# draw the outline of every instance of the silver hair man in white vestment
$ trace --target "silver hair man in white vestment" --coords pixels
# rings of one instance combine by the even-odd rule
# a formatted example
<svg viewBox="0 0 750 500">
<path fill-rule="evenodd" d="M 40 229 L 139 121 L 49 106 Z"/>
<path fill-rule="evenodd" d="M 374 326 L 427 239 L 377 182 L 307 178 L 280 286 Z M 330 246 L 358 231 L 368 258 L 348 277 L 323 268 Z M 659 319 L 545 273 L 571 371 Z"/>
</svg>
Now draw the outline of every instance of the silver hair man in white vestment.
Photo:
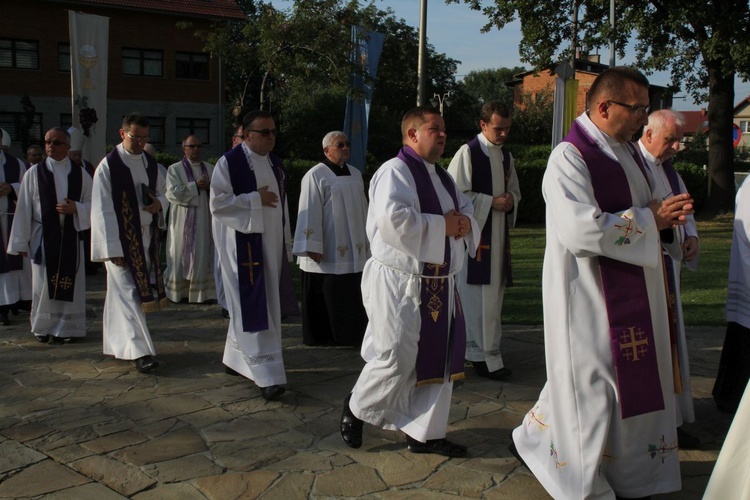
<svg viewBox="0 0 750 500">
<path fill-rule="evenodd" d="M 550 495 L 559 499 L 597 499 L 636 498 L 678 490 L 681 486 L 675 422 L 675 404 L 666 292 L 661 254 L 660 231 L 684 223 L 693 203 L 686 193 L 661 202 L 654 201 L 645 170 L 630 138 L 645 124 L 649 106 L 648 79 L 632 68 L 614 67 L 599 75 L 589 91 L 589 111 L 577 118 L 568 136 L 551 154 L 542 185 L 546 206 L 547 239 L 543 272 L 544 323 L 547 381 L 538 399 L 512 434 L 511 450 L 525 462 Z M 614 203 L 626 207 L 616 212 L 606 212 L 599 205 Z"/>
<path fill-rule="evenodd" d="M 327 133 L 323 140 L 324 161 L 311 168 L 302 178 L 293 253 L 298 256 L 302 285 L 303 342 L 307 345 L 321 345 L 334 344 L 360 347 L 367 323 L 367 316 L 362 304 L 361 289 L 361 277 L 365 262 L 370 256 L 369 243 L 365 230 L 367 203 L 362 175 L 356 168 L 346 163 L 350 155 L 350 144 L 344 132 L 336 131 Z"/>
<path fill-rule="evenodd" d="M 668 275 L 673 313 L 676 345 L 672 347 L 677 351 L 680 374 L 680 390 L 675 393 L 678 440 L 681 448 L 694 448 L 700 444 L 698 439 L 679 428 L 685 422 L 695 422 L 695 417 L 687 345 L 681 296 L 681 269 L 683 264 L 693 272 L 697 269 L 699 258 L 699 240 L 694 215 L 687 216 L 687 223 L 674 229 L 674 241 L 670 244 L 663 244 L 665 259 L 668 264 Z M 647 163 L 654 199 L 663 200 L 676 194 L 688 192 L 682 179 L 672 166 L 671 159 L 678 152 L 683 135 L 684 120 L 680 114 L 671 110 L 656 110 L 649 115 L 649 120 L 638 143 L 641 152 Z"/>
<path fill-rule="evenodd" d="M 503 300 L 506 287 L 511 286 L 509 229 L 515 226 L 521 194 L 513 157 L 503 146 L 511 127 L 511 116 L 507 106 L 497 101 L 490 101 L 483 106 L 480 119 L 481 133 L 458 150 L 448 168 L 457 185 L 472 201 L 474 208 L 474 217 L 482 229 L 483 237 L 475 258 L 466 256 L 466 261 L 458 277 L 458 287 L 466 315 L 467 340 L 466 359 L 472 362 L 478 375 L 496 380 L 504 379 L 513 373 L 505 365 L 500 348 L 502 333 L 501 321 Z"/>
<path fill-rule="evenodd" d="M 292 260 L 287 202 L 283 195 L 285 180 L 277 158 L 272 154 L 277 130 L 274 120 L 268 112 L 254 111 L 247 114 L 243 121 L 245 141 L 220 158 L 215 167 L 211 183 L 210 205 L 213 219 L 216 244 L 230 319 L 223 361 L 231 374 L 236 373 L 255 381 L 265 399 L 274 400 L 285 392 L 286 376 L 282 354 L 281 329 L 281 291 L 282 259 Z M 257 292 L 265 299 L 266 311 L 252 310 L 249 300 L 250 294 L 241 295 L 240 272 L 254 284 L 257 275 L 255 267 L 260 261 L 248 247 L 246 259 L 239 259 L 237 242 L 241 235 L 260 235 L 264 289 Z M 240 182 L 250 179 L 255 183 L 256 190 L 234 194 Z M 249 330 L 253 315 L 266 327 L 261 330 Z M 234 170 L 238 178 L 231 177 Z"/>
<path fill-rule="evenodd" d="M 61 342 L 86 336 L 86 292 L 84 243 L 78 234 L 90 227 L 90 215 L 92 181 L 81 165 L 72 162 L 68 157 L 70 146 L 70 136 L 64 128 L 52 128 L 45 133 L 45 140 L 47 159 L 29 168 L 21 184 L 15 217 L 8 247 L 9 253 L 31 256 L 39 261 L 32 264 L 33 289 L 32 306 L 30 315 L 31 331 L 40 342 L 54 341 Z M 62 233 L 58 242 L 49 244 L 42 238 L 45 224 L 59 225 Z M 50 209 L 55 208 L 55 214 L 46 214 L 41 201 L 44 195 Z M 49 279 L 48 274 L 50 258 L 53 263 L 57 278 Z M 66 216 L 72 216 L 72 228 L 66 232 L 65 222 Z M 50 172 L 52 176 L 41 176 L 38 171 L 41 167 Z M 67 198 L 71 192 L 77 193 L 76 199 Z M 48 182 L 51 177 L 54 183 L 54 192 Z M 79 186 L 69 186 L 69 182 L 78 182 Z M 69 288 L 73 289 L 73 294 L 65 293 Z"/>
<path fill-rule="evenodd" d="M 464 334 L 456 325 L 463 324 L 460 302 L 454 297 L 456 275 L 463 265 L 465 252 L 474 253 L 479 241 L 478 225 L 472 217 L 471 201 L 458 190 L 450 176 L 435 163 L 444 150 L 446 138 L 444 120 L 435 109 L 416 108 L 406 113 L 402 121 L 402 139 L 404 146 L 397 157 L 380 166 L 370 184 L 370 200 L 366 228 L 371 244 L 372 257 L 366 262 L 362 282 L 362 294 L 369 321 L 361 351 L 365 365 L 350 395 L 345 399 L 340 430 L 345 443 L 352 448 L 361 447 L 363 421 L 389 430 L 400 430 L 406 434 L 408 449 L 414 453 L 433 453 L 453 457 L 465 456 L 466 448 L 445 439 L 454 380 L 463 378 Z M 436 347 L 442 348 L 445 354 L 430 360 L 432 377 L 419 376 L 424 355 Z M 435 294 L 428 301 L 422 296 L 437 291 L 444 294 L 442 300 Z M 433 327 L 439 317 L 445 326 Z M 423 204 L 423 198 L 433 206 L 432 210 Z M 427 198 L 433 191 L 436 199 Z M 428 280 L 434 271 L 436 279 Z M 424 344 L 419 341 L 424 334 Z"/>
<path fill-rule="evenodd" d="M 166 228 L 163 208 L 169 206 L 165 195 L 166 181 L 154 158 L 142 150 L 148 139 L 149 125 L 146 118 L 136 114 L 129 114 L 124 117 L 120 134 L 122 141 L 97 167 L 93 181 L 91 222 L 92 230 L 92 261 L 104 262 L 107 273 L 107 290 L 103 318 L 103 353 L 124 360 L 135 360 L 136 368 L 145 374 L 158 367 L 158 362 L 154 357 L 156 353 L 147 324 L 145 312 L 156 311 L 167 304 L 166 297 L 161 297 L 163 290 L 160 272 L 154 273 L 159 264 L 151 259 L 152 242 L 158 240 L 157 232 Z M 134 210 L 129 199 L 127 210 L 117 210 L 116 205 L 121 199 L 114 200 L 114 190 L 127 194 L 128 188 L 133 189 L 141 227 L 131 227 Z M 117 172 L 123 169 L 127 181 L 115 185 Z M 129 227 L 120 232 L 120 223 Z M 161 293 L 154 294 L 153 284 Z M 130 242 L 124 245 L 122 237 Z"/>
<path fill-rule="evenodd" d="M 30 262 L 27 258 L 21 258 L 20 266 L 12 265 L 4 272 L 0 271 L 0 324 L 6 326 L 10 324 L 9 315 L 10 310 L 16 312 L 18 308 L 30 310 L 32 294 L 32 284 Z M 0 148 L 0 235 L 2 239 L 2 252 L 6 251 L 12 225 L 14 208 L 21 182 L 26 170 L 25 164 L 4 150 Z M 0 128 L 0 136 L 5 140 L 9 140 L 10 136 Z"/>
<path fill-rule="evenodd" d="M 184 139 L 182 144 L 184 155 L 182 161 L 172 164 L 168 170 L 166 183 L 167 189 L 166 196 L 170 203 L 169 226 L 167 237 L 167 265 L 164 277 L 167 298 L 175 303 L 186 298 L 192 303 L 201 303 L 215 298 L 216 288 L 213 272 L 214 266 L 214 249 L 211 228 L 211 216 L 209 206 L 209 195 L 210 179 L 213 172 L 213 165 L 201 160 L 202 141 L 196 135 L 189 135 Z"/>
</svg>

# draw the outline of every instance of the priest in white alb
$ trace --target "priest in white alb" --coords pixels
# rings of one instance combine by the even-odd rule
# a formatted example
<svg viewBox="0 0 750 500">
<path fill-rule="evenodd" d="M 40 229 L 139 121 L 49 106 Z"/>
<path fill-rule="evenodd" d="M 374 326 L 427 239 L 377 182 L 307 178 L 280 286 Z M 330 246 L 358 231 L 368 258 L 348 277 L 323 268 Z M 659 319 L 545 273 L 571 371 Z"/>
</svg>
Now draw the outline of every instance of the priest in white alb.
<svg viewBox="0 0 750 500">
<path fill-rule="evenodd" d="M 361 285 L 362 269 L 370 254 L 369 243 L 365 230 L 367 203 L 362 176 L 359 170 L 346 163 L 350 155 L 350 144 L 344 132 L 332 131 L 323 138 L 324 160 L 307 171 L 302 179 L 293 253 L 297 256 L 301 272 L 302 292 L 303 342 L 307 345 L 334 345 L 360 346 L 367 323 L 367 316 L 362 304 Z"/>
<path fill-rule="evenodd" d="M 33 297 L 30 318 L 32 332 L 40 342 L 62 342 L 84 337 L 86 333 L 86 296 L 84 243 L 79 233 L 89 228 L 92 180 L 80 164 L 75 163 L 68 158 L 71 137 L 64 128 L 56 127 L 45 132 L 45 150 L 48 157 L 27 170 L 21 183 L 13 226 L 8 245 L 8 253 L 32 258 Z"/>
<path fill-rule="evenodd" d="M 511 450 L 521 458 L 552 497 L 575 499 L 640 498 L 681 489 L 681 481 L 675 419 L 674 382 L 660 231 L 683 223 L 692 210 L 690 195 L 680 194 L 663 201 L 654 200 L 644 164 L 631 138 L 646 122 L 649 106 L 648 79 L 630 67 L 615 67 L 600 73 L 589 90 L 588 110 L 575 120 L 568 135 L 551 153 L 541 188 L 546 202 L 546 245 L 543 274 L 544 325 L 547 381 L 540 395 L 512 435 Z"/>
<path fill-rule="evenodd" d="M 182 144 L 184 155 L 181 161 L 170 166 L 168 170 L 166 182 L 167 189 L 166 196 L 170 203 L 169 227 L 167 235 L 167 265 L 164 277 L 166 296 L 175 303 L 187 298 L 189 303 L 200 303 L 215 299 L 216 291 L 213 272 L 214 268 L 214 249 L 211 228 L 211 216 L 209 206 L 209 187 L 214 165 L 201 160 L 202 141 L 196 135 L 189 135 L 184 139 Z"/>
<path fill-rule="evenodd" d="M 366 363 L 350 395 L 345 398 L 339 431 L 348 447 L 359 448 L 362 444 L 363 422 L 405 433 L 408 450 L 414 453 L 432 453 L 450 457 L 463 457 L 467 447 L 445 439 L 454 381 L 464 378 L 465 327 L 462 307 L 456 288 L 456 275 L 464 264 L 464 252 L 474 253 L 479 240 L 478 225 L 472 217 L 473 208 L 469 199 L 461 193 L 448 173 L 435 163 L 443 152 L 446 140 L 445 125 L 442 117 L 435 108 L 417 107 L 404 114 L 401 127 L 403 147 L 396 157 L 382 164 L 370 182 L 370 200 L 366 228 L 371 244 L 372 257 L 366 262 L 362 282 L 362 295 L 369 320 L 361 353 Z"/>
<path fill-rule="evenodd" d="M 272 153 L 277 131 L 273 117 L 267 111 L 252 111 L 243 118 L 245 140 L 220 158 L 215 167 L 211 183 L 210 205 L 213 218 L 215 239 L 230 318 L 223 360 L 229 373 L 242 375 L 254 381 L 267 401 L 275 399 L 285 393 L 286 376 L 282 354 L 281 325 L 285 284 L 284 266 L 288 266 L 291 259 L 289 217 L 286 199 L 286 174 L 281 160 Z"/>
<path fill-rule="evenodd" d="M 139 372 L 148 373 L 157 367 L 156 353 L 147 324 L 145 312 L 156 312 L 167 305 L 160 262 L 161 232 L 166 226 L 163 209 L 169 205 L 165 196 L 166 181 L 159 169 L 155 158 L 142 150 L 148 141 L 149 121 L 139 114 L 132 113 L 125 116 L 119 133 L 122 140 L 102 161 L 96 169 L 93 183 L 91 220 L 92 232 L 92 260 L 104 262 L 107 273 L 107 289 L 103 317 L 103 353 L 121 359 L 134 361 Z"/>
</svg>

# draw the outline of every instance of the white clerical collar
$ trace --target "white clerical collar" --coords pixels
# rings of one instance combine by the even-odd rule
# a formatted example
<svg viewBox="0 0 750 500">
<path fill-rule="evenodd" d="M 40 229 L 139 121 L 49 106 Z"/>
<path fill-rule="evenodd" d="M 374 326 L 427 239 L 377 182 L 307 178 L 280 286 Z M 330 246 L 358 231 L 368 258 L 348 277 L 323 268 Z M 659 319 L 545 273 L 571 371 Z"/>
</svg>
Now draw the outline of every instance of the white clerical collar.
<svg viewBox="0 0 750 500">
<path fill-rule="evenodd" d="M 122 143 L 118 145 L 118 151 L 124 155 L 127 158 L 131 160 L 139 160 L 143 158 L 143 153 L 135 154 L 130 152 L 126 150 L 123 144 Z"/>
<path fill-rule="evenodd" d="M 498 145 L 493 143 L 486 138 L 483 133 L 480 132 L 477 137 L 480 142 L 485 148 L 490 149 L 502 149 L 503 145 Z"/>
<path fill-rule="evenodd" d="M 202 160 L 194 161 L 188 159 L 188 162 L 193 166 L 201 166 L 202 162 Z"/>
<path fill-rule="evenodd" d="M 638 144 L 643 155 L 646 159 L 650 165 L 661 165 L 662 161 L 649 152 L 644 145 L 642 140 L 638 140 Z"/>
<path fill-rule="evenodd" d="M 261 155 L 257 153 L 250 149 L 246 142 L 242 142 L 242 146 L 245 151 L 246 155 L 248 154 L 255 158 L 264 159 L 268 158 L 268 155 Z"/>
<path fill-rule="evenodd" d="M 435 172 L 435 164 L 433 163 L 428 162 L 426 159 L 422 158 L 422 160 L 427 169 L 429 173 L 431 173 Z"/>
<path fill-rule="evenodd" d="M 68 165 L 68 159 L 67 157 L 62 160 L 56 160 L 51 157 L 47 157 L 47 165 L 53 168 L 56 167 L 63 167 Z"/>
</svg>

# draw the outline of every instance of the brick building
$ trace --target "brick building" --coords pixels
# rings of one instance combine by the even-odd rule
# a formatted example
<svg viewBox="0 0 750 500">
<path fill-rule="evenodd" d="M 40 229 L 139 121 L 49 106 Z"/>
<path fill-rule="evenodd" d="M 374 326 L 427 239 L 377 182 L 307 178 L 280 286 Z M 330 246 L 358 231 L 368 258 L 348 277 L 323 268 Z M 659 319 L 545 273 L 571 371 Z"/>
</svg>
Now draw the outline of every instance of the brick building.
<svg viewBox="0 0 750 500">
<path fill-rule="evenodd" d="M 192 35 L 196 29 L 207 28 L 217 21 L 245 19 L 243 13 L 234 0 L 84 0 L 63 2 L 55 0 L 3 0 L 0 10 L 0 124 L 13 138 L 12 153 L 21 154 L 20 131 L 24 118 L 21 97 L 28 95 L 36 109 L 31 136 L 39 140 L 46 129 L 57 125 L 68 126 L 72 123 L 71 110 L 70 50 L 68 27 L 68 9 L 109 17 L 108 112 L 106 122 L 107 144 L 120 143 L 118 132 L 123 115 L 136 110 L 149 118 L 151 125 L 150 141 L 159 150 L 181 155 L 180 140 L 189 133 L 195 133 L 204 141 L 204 157 L 220 156 L 225 151 L 222 70 L 220 59 L 202 52 L 203 43 Z M 182 29 L 175 26 L 182 21 L 192 23 L 190 28 Z"/>
</svg>

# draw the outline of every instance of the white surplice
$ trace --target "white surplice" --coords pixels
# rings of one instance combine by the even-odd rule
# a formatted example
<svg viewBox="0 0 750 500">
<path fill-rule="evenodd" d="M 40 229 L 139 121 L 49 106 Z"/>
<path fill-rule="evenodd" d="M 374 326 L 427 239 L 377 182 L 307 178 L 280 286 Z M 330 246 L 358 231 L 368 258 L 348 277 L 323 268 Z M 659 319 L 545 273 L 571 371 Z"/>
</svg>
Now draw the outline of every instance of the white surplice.
<svg viewBox="0 0 750 500">
<path fill-rule="evenodd" d="M 91 230 L 92 261 L 104 262 L 107 273 L 107 289 L 103 315 L 103 353 L 120 359 L 133 360 L 148 355 L 156 354 L 147 325 L 137 288 L 127 266 L 121 267 L 111 263 L 110 258 L 125 257 L 119 235 L 119 229 L 112 198 L 112 189 L 110 168 L 106 156 L 95 170 L 92 192 Z M 134 155 L 125 150 L 122 144 L 118 144 L 115 149 L 132 175 L 140 210 L 141 234 L 147 268 L 151 270 L 151 262 L 149 252 L 151 241 L 151 222 L 154 215 L 144 210 L 144 202 L 142 195 L 141 184 L 149 185 L 145 154 Z M 165 195 L 166 183 L 163 173 L 159 169 L 155 193 L 163 209 L 157 215 L 159 229 L 166 229 L 164 210 L 169 206 Z"/>
<path fill-rule="evenodd" d="M 725 311 L 728 322 L 735 322 L 746 328 L 750 328 L 750 180 L 749 176 L 744 180 L 735 197 L 735 216 L 733 224 L 733 234 L 730 254 L 728 287 Z"/>
<path fill-rule="evenodd" d="M 68 158 L 58 162 L 49 157 L 45 161 L 32 166 L 26 173 L 21 183 L 16 209 L 16 213 L 8 248 L 9 253 L 16 254 L 24 252 L 31 259 L 40 247 L 43 261 L 39 264 L 32 264 L 33 292 L 30 317 L 32 334 L 41 335 L 51 335 L 57 337 L 83 337 L 86 333 L 86 295 L 84 242 L 79 240 L 76 255 L 77 267 L 74 289 L 74 300 L 70 302 L 50 299 L 46 269 L 47 256 L 43 245 L 42 236 L 43 231 L 39 185 L 37 168 L 45 168 L 53 173 L 56 193 L 56 204 L 64 203 L 68 193 L 68 177 L 71 168 L 81 168 L 82 187 L 80 201 L 76 202 L 77 211 L 73 216 L 74 227 L 77 233 L 89 229 L 91 201 L 92 181 L 89 175 L 80 167 L 72 165 Z M 59 219 L 62 228 L 64 216 L 60 214 Z M 57 254 L 51 258 L 60 258 Z"/>
<path fill-rule="evenodd" d="M 682 245 L 688 237 L 698 237 L 697 228 L 693 214 L 687 216 L 687 223 L 674 229 L 675 239 L 671 245 L 664 245 L 664 250 L 672 259 L 671 263 L 675 282 L 675 301 L 674 308 L 677 330 L 677 346 L 680 369 L 682 394 L 675 393 L 676 403 L 676 423 L 678 427 L 684 422 L 695 422 L 695 417 L 692 388 L 690 376 L 689 359 L 684 321 L 684 316 L 681 295 L 681 281 L 680 276 L 683 263 L 691 271 L 697 270 L 700 252 L 690 261 L 682 261 Z M 640 140 L 638 144 L 649 168 L 649 178 L 654 198 L 658 200 L 664 200 L 679 193 L 673 193 L 668 178 L 660 161 L 645 149 L 644 144 Z M 680 193 L 687 193 L 687 189 L 681 177 L 677 173 Z"/>
<path fill-rule="evenodd" d="M 547 381 L 536 403 L 513 434 L 519 453 L 550 495 L 560 499 L 639 497 L 679 490 L 681 486 L 675 419 L 675 404 L 667 310 L 659 234 L 652 212 L 646 205 L 653 199 L 649 185 L 626 145 L 604 135 L 584 113 L 576 120 L 596 141 L 604 153 L 620 163 L 626 176 L 634 206 L 621 214 L 602 213 L 596 201 L 589 171 L 577 149 L 568 142 L 560 143 L 551 154 L 543 181 L 543 192 L 546 203 L 547 240 L 543 270 L 543 295 Z M 609 330 L 609 324 L 599 268 L 599 255 L 643 267 L 651 313 L 659 376 L 665 409 L 621 420 Z M 633 228 L 627 243 L 618 245 L 626 218 Z"/>
<path fill-rule="evenodd" d="M 369 245 L 364 225 L 367 212 L 367 201 L 364 191 L 364 185 L 361 173 L 354 167 L 346 165 L 351 175 L 337 176 L 326 164 L 320 163 L 309 170 L 302 178 L 297 223 L 294 240 L 293 253 L 297 256 L 300 269 L 306 272 L 338 275 L 361 272 L 369 255 Z M 324 256 L 319 263 L 307 256 L 308 252 L 320 253 Z"/>
<path fill-rule="evenodd" d="M 383 164 L 370 181 L 370 203 L 367 217 L 366 230 L 371 243 L 372 256 L 365 265 L 362 281 L 362 296 L 369 320 L 360 354 L 366 363 L 355 385 L 350 402 L 351 411 L 365 422 L 393 430 L 399 429 L 418 441 L 445 438 L 453 386 L 447 366 L 443 384 L 428 384 L 417 387 L 416 363 L 421 322 L 420 313 L 421 277 L 424 263 L 443 264 L 446 238 L 445 218 L 441 215 L 421 213 L 416 185 L 407 165 L 401 159 L 395 158 Z M 455 274 L 462 268 L 467 247 L 473 255 L 480 238 L 479 228 L 472 216 L 473 210 L 470 200 L 456 189 L 460 212 L 471 218 L 472 230 L 464 239 L 450 238 L 450 271 L 445 283 L 451 295 L 446 305 L 448 314 L 453 315 Z M 453 200 L 436 173 L 434 165 L 424 162 L 445 214 L 454 207 Z"/>
<path fill-rule="evenodd" d="M 279 288 L 282 257 L 291 260 L 291 248 L 285 248 L 284 242 L 290 243 L 290 234 L 287 204 L 276 203 L 276 207 L 262 206 L 260 193 L 256 191 L 235 195 L 231 182 L 227 161 L 223 155 L 216 164 L 212 178 L 210 205 L 213 218 L 215 239 L 230 318 L 223 363 L 256 383 L 260 387 L 286 384 L 286 377 L 282 356 L 280 299 Z M 238 272 L 248 272 L 247 268 L 238 269 L 236 242 L 236 233 L 262 233 L 263 263 L 269 329 L 252 333 L 243 331 L 239 289 Z M 261 156 L 252 152 L 244 142 L 242 148 L 246 156 L 248 173 L 253 170 L 259 188 L 265 186 L 280 198 L 278 184 L 268 156 Z"/>
<path fill-rule="evenodd" d="M 14 304 L 20 300 L 32 300 L 32 277 L 30 260 L 27 258 L 22 259 L 23 265 L 22 269 L 0 274 L 0 306 Z M 2 237 L 6 247 L 9 240 L 10 231 L 9 222 L 9 204 L 7 195 L 0 197 L 0 231 L 2 231 Z M 11 184 L 13 191 L 18 195 L 20 189 L 20 185 L 26 170 L 26 166 L 23 161 L 18 160 L 20 172 L 19 177 L 19 181 Z M 4 168 L 6 161 L 6 154 L 0 149 L 0 183 L 5 183 L 5 175 Z"/>
<path fill-rule="evenodd" d="M 472 191 L 472 171 L 471 152 L 468 145 L 463 145 L 455 155 L 448 168 L 460 190 L 470 198 L 474 207 L 474 217 L 482 230 L 492 210 L 492 238 L 490 244 L 490 283 L 485 285 L 467 284 L 468 266 L 466 261 L 458 277 L 458 288 L 462 301 L 466 318 L 467 340 L 466 359 L 473 362 L 486 362 L 489 372 L 502 369 L 504 365 L 500 349 L 502 333 L 501 320 L 502 308 L 505 289 L 505 247 L 506 243 L 505 226 L 507 217 L 509 228 L 514 228 L 521 196 L 520 187 L 512 156 L 510 160 L 510 175 L 507 187 L 505 183 L 502 146 L 491 144 L 481 132 L 477 137 L 482 150 L 489 158 L 492 175 L 492 195 Z M 505 212 L 492 209 L 492 198 L 507 193 L 511 193 L 514 200 L 513 211 Z"/>
<path fill-rule="evenodd" d="M 214 299 L 216 290 L 213 273 L 214 269 L 214 259 L 213 240 L 211 230 L 211 216 L 209 208 L 209 192 L 199 189 L 195 181 L 189 182 L 182 161 L 169 166 L 166 182 L 167 189 L 166 196 L 170 203 L 169 226 L 167 237 L 167 265 L 164 275 L 165 292 L 168 299 L 176 303 L 186 297 L 192 304 Z M 182 264 L 184 248 L 182 235 L 189 230 L 185 225 L 189 208 L 196 210 L 196 230 L 192 237 L 195 248 L 192 280 L 187 279 L 187 271 Z M 202 175 L 201 162 L 189 162 L 195 180 L 201 179 Z M 214 168 L 212 164 L 204 162 L 210 180 Z"/>
</svg>

